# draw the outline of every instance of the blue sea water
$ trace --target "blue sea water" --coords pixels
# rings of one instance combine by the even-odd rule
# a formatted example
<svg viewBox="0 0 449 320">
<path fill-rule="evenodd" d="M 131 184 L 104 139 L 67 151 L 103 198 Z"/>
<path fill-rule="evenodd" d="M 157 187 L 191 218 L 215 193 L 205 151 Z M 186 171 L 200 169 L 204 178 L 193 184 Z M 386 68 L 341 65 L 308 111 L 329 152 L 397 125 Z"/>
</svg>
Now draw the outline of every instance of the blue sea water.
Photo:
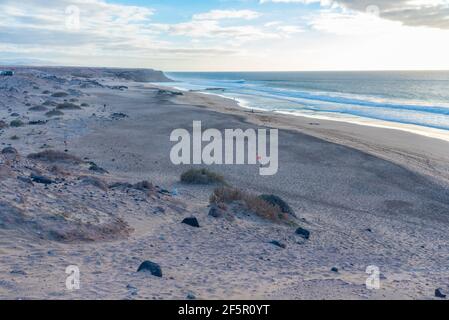
<svg viewBox="0 0 449 320">
<path fill-rule="evenodd" d="M 391 72 L 384 71 L 380 72 L 242 72 L 166 73 L 174 82 L 169 85 L 186 90 L 196 90 L 208 93 L 221 95 L 241 101 L 245 107 L 303 115 L 316 116 L 324 115 L 328 118 L 340 119 L 344 117 L 372 119 L 439 129 L 449 130 L 449 71 L 411 71 Z"/>
</svg>

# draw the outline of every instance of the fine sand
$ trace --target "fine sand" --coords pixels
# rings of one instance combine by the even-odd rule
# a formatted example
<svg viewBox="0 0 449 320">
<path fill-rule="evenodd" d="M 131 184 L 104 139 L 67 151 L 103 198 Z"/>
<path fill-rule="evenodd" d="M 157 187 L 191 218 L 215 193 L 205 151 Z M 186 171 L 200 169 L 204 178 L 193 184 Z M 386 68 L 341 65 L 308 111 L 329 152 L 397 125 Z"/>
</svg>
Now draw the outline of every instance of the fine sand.
<svg viewBox="0 0 449 320">
<path fill-rule="evenodd" d="M 0 119 L 6 124 L 20 118 L 25 125 L 0 129 L 2 149 L 10 145 L 18 150 L 18 155 L 0 154 L 0 299 L 185 299 L 189 297 L 199 299 L 435 299 L 435 289 L 449 290 L 449 236 L 449 142 L 402 131 L 330 121 L 251 111 L 239 108 L 234 101 L 215 96 L 186 92 L 175 95 L 145 83 L 133 82 L 119 74 L 89 69 L 88 76 L 78 70 L 61 68 L 54 70 L 24 68 L 11 79 L 0 79 Z M 223 175 L 228 184 L 255 194 L 276 194 L 290 204 L 298 217 L 295 224 L 310 231 L 310 238 L 306 240 L 295 234 L 296 226 L 269 221 L 232 207 L 228 209 L 235 219 L 222 219 L 209 216 L 209 197 L 216 186 L 193 186 L 180 183 L 180 175 L 192 166 L 174 166 L 170 160 L 170 133 L 177 128 L 192 129 L 192 122 L 200 120 L 205 128 L 229 129 L 236 128 L 279 128 L 279 173 L 274 176 L 259 176 L 259 166 L 243 165 L 211 166 L 211 170 Z M 48 118 L 44 112 L 28 111 L 32 106 L 63 104 L 65 100 L 80 107 L 73 109 L 58 108 L 65 114 Z M 80 290 L 67 291 L 65 270 L 71 264 L 80 268 Z M 78 157 L 74 160 L 26 158 L 28 154 L 46 150 L 56 150 Z M 159 264 L 163 274 L 162 278 L 135 272 L 145 259 Z M 367 266 L 377 266 L 381 273 L 379 290 L 367 290 Z M 27 180 L 31 175 L 51 178 L 54 183 L 47 185 Z M 181 223 L 182 219 L 195 215 L 201 227 L 195 228 Z M 151 182 L 149 187 L 125 185 L 143 180 Z M 272 239 L 284 243 L 286 248 L 273 246 Z M 51 97 L 56 92 L 67 92 L 67 97 Z M 29 124 L 39 120 L 49 120 L 43 124 Z"/>
</svg>

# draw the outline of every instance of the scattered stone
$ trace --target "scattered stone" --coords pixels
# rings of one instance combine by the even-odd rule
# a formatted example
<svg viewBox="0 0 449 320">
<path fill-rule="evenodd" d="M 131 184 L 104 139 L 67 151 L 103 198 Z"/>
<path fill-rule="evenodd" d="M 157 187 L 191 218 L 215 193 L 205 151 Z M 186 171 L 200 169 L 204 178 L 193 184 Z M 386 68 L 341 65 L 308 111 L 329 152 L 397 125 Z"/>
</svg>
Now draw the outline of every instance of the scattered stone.
<svg viewBox="0 0 449 320">
<path fill-rule="evenodd" d="M 435 290 L 435 297 L 440 298 L 444 298 L 442 299 L 446 298 L 446 294 L 444 293 L 442 288 L 439 288 Z"/>
<path fill-rule="evenodd" d="M 300 227 L 298 228 L 297 229 L 295 233 L 303 238 L 307 240 L 310 238 L 310 232 L 307 230 Z"/>
<path fill-rule="evenodd" d="M 48 185 L 53 183 L 55 182 L 51 179 L 47 177 L 41 175 L 31 174 L 31 176 L 30 176 L 33 182 L 37 182 L 36 183 Z"/>
<path fill-rule="evenodd" d="M 333 272 L 338 273 L 339 271 L 340 270 L 336 267 L 332 267 L 331 270 Z"/>
<path fill-rule="evenodd" d="M 282 212 L 294 217 L 297 217 L 294 211 L 284 200 L 277 196 L 273 195 L 265 195 L 265 194 L 260 196 L 261 199 L 265 201 L 274 206 L 278 206 L 280 208 Z"/>
<path fill-rule="evenodd" d="M 193 217 L 188 217 L 190 218 L 186 218 L 181 222 L 184 224 L 186 224 L 193 227 L 199 228 L 200 226 L 198 222 L 197 218 Z"/>
<path fill-rule="evenodd" d="M 270 244 L 271 244 L 280 248 L 284 249 L 286 248 L 286 244 L 283 243 L 276 240 L 272 240 L 271 242 L 270 240 Z"/>
<path fill-rule="evenodd" d="M 37 120 L 35 121 L 29 121 L 29 123 L 27 124 L 32 125 L 44 125 L 48 122 L 44 120 Z"/>
<path fill-rule="evenodd" d="M 365 229 L 366 232 L 370 232 L 371 234 L 372 230 L 371 228 L 369 228 Z"/>
<path fill-rule="evenodd" d="M 25 271 L 17 269 L 10 271 L 10 274 L 17 275 L 22 275 L 24 276 L 28 274 Z"/>
<path fill-rule="evenodd" d="M 27 177 L 22 176 L 18 176 L 17 178 L 18 180 L 23 182 L 29 184 L 33 185 L 33 183 L 31 179 Z"/>
<path fill-rule="evenodd" d="M 188 293 L 186 297 L 188 300 L 196 300 L 196 296 L 192 293 Z"/>
<path fill-rule="evenodd" d="M 130 291 L 131 295 L 137 295 L 138 293 L 138 289 L 135 287 L 129 284 L 128 284 L 126 288 L 127 288 L 128 291 Z"/>
<path fill-rule="evenodd" d="M 120 119 L 128 118 L 129 116 L 127 114 L 123 113 L 113 113 L 111 116 L 111 118 L 115 120 Z"/>
<path fill-rule="evenodd" d="M 158 277 L 162 277 L 162 271 L 159 265 L 153 262 L 149 261 L 144 261 L 139 267 L 137 271 L 138 272 L 149 272 L 154 276 Z"/>
</svg>

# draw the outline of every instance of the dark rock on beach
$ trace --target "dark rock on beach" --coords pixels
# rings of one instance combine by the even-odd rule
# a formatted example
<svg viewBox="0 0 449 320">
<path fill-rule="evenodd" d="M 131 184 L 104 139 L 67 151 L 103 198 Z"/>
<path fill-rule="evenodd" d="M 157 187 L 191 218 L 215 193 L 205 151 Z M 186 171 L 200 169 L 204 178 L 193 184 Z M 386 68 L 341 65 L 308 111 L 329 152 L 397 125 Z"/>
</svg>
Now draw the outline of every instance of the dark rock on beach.
<svg viewBox="0 0 449 320">
<path fill-rule="evenodd" d="M 271 242 L 270 240 L 270 244 L 271 244 L 280 248 L 284 249 L 286 248 L 286 244 L 285 244 L 281 242 L 276 240 L 272 240 Z"/>
<path fill-rule="evenodd" d="M 447 295 L 444 293 L 442 288 L 439 288 L 435 290 L 435 297 L 440 298 L 444 298 L 442 299 L 446 298 Z"/>
<path fill-rule="evenodd" d="M 111 118 L 115 120 L 127 118 L 130 117 L 126 114 L 122 113 L 113 113 L 111 116 Z"/>
<path fill-rule="evenodd" d="M 53 180 L 47 177 L 40 175 L 33 174 L 29 177 L 31 177 L 32 181 L 37 183 L 42 184 L 48 185 L 56 182 L 53 181 Z"/>
<path fill-rule="evenodd" d="M 307 240 L 310 238 L 310 232 L 307 230 L 300 227 L 298 228 L 297 229 L 295 233 L 303 238 Z"/>
<path fill-rule="evenodd" d="M 186 224 L 193 227 L 199 228 L 200 226 L 198 221 L 197 218 L 193 217 L 188 217 L 190 218 L 186 218 L 181 222 L 184 224 Z"/>
<path fill-rule="evenodd" d="M 34 121 L 29 121 L 29 123 L 27 124 L 32 125 L 44 125 L 48 122 L 47 121 L 41 120 L 36 120 Z"/>
<path fill-rule="evenodd" d="M 150 272 L 151 274 L 152 275 L 156 277 L 162 277 L 162 271 L 160 266 L 156 263 L 149 261 L 144 261 L 139 267 L 137 271 L 138 272 Z"/>
</svg>

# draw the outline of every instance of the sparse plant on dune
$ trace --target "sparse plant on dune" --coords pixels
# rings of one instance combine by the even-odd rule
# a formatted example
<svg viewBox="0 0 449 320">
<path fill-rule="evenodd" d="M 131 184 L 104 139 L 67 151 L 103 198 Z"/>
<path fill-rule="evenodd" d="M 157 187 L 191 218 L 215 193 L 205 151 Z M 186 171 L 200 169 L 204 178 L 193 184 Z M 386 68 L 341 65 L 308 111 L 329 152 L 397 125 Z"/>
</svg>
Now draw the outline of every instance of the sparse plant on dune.
<svg viewBox="0 0 449 320">
<path fill-rule="evenodd" d="M 210 184 L 219 183 L 224 184 L 225 182 L 224 177 L 221 175 L 204 168 L 202 169 L 191 169 L 185 172 L 181 175 L 181 182 L 188 184 Z"/>
<path fill-rule="evenodd" d="M 260 217 L 274 222 L 293 223 L 292 216 L 287 213 L 285 213 L 279 205 L 268 202 L 261 197 L 241 190 L 236 188 L 228 187 L 227 186 L 216 188 L 210 198 L 210 203 L 218 205 L 229 204 L 239 202 L 249 211 Z"/>
</svg>

